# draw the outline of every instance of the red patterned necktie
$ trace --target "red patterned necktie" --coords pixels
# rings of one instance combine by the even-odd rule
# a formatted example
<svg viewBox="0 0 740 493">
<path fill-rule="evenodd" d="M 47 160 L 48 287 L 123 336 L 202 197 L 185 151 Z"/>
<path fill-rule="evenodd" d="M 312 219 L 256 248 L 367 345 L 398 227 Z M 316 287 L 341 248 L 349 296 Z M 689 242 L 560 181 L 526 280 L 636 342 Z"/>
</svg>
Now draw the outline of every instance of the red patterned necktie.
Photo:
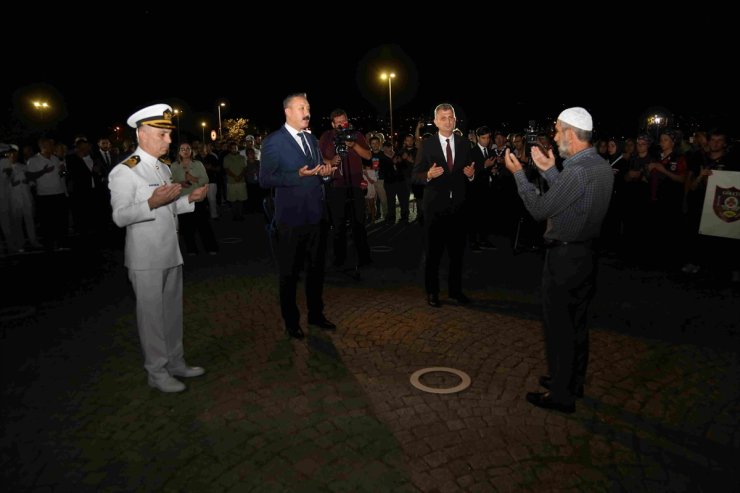
<svg viewBox="0 0 740 493">
<path fill-rule="evenodd" d="M 446 149 L 446 156 L 448 169 L 451 171 L 453 167 L 453 158 L 452 151 L 449 138 L 446 139 L 447 144 Z"/>
</svg>

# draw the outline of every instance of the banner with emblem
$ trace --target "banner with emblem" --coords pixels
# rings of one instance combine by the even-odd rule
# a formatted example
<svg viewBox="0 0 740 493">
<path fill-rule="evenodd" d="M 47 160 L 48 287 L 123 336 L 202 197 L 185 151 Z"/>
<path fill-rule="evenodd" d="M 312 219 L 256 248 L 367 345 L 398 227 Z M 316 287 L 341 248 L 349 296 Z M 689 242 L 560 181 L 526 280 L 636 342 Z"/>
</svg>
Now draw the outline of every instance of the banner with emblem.
<svg viewBox="0 0 740 493">
<path fill-rule="evenodd" d="M 714 170 L 708 178 L 706 193 L 699 230 L 700 234 L 740 239 L 740 172 L 722 171 Z"/>
</svg>

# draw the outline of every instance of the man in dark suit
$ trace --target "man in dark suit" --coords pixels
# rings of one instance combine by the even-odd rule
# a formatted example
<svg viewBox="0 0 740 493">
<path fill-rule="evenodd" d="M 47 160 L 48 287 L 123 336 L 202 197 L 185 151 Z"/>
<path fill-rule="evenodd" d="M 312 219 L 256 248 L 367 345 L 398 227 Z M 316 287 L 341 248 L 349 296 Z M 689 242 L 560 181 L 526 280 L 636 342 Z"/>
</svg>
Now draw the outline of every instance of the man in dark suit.
<svg viewBox="0 0 740 493">
<path fill-rule="evenodd" d="M 335 325 L 327 320 L 323 313 L 323 285 L 326 241 L 325 206 L 323 182 L 334 170 L 330 164 L 324 164 L 316 137 L 305 131 L 310 121 L 310 106 L 304 93 L 298 93 L 287 96 L 283 102 L 286 121 L 285 125 L 268 136 L 264 141 L 261 151 L 262 160 L 259 175 L 259 180 L 262 188 L 275 188 L 275 222 L 277 226 L 278 238 L 279 286 L 281 311 L 288 334 L 297 339 L 302 339 L 304 334 L 299 324 L 300 315 L 296 302 L 297 277 L 304 261 L 308 262 L 306 278 L 306 292 L 308 311 L 308 323 L 324 329 L 334 329 Z"/>
<path fill-rule="evenodd" d="M 419 156 L 414 169 L 414 176 L 418 182 L 427 182 L 423 200 L 423 210 L 425 218 L 425 243 L 426 251 L 425 274 L 425 285 L 427 296 L 427 302 L 430 306 L 439 307 L 439 266 L 443 252 L 446 246 L 449 256 L 448 295 L 462 304 L 469 303 L 469 299 L 462 291 L 462 259 L 466 233 L 466 219 L 464 207 L 468 188 L 475 175 L 474 163 L 470 162 L 470 146 L 466 140 L 453 134 L 456 122 L 455 111 L 451 104 L 444 103 L 436 106 L 434 122 L 439 130 L 437 135 L 422 142 Z"/>
<path fill-rule="evenodd" d="M 469 232 L 470 250 L 477 253 L 483 250 L 495 250 L 495 246 L 486 239 L 490 230 L 491 216 L 494 212 L 491 188 L 491 171 L 495 163 L 495 157 L 490 149 L 491 139 L 491 130 L 486 126 L 482 126 L 474 131 L 475 139 L 472 145 L 470 160 L 475 163 L 475 177 L 469 189 L 468 201 L 470 212 Z"/>
<path fill-rule="evenodd" d="M 80 138 L 75 141 L 75 152 L 67 156 L 68 186 L 75 229 L 79 234 L 88 235 L 99 228 L 103 220 L 100 213 L 101 205 L 98 199 L 100 189 L 102 185 L 101 170 L 95 163 L 90 153 L 90 145 L 87 140 Z"/>
<path fill-rule="evenodd" d="M 96 187 L 95 199 L 98 205 L 103 211 L 101 215 L 103 224 L 100 225 L 111 227 L 114 232 L 114 236 L 125 234 L 125 230 L 115 227 L 111 219 L 112 210 L 111 208 L 110 191 L 108 185 L 108 176 L 113 167 L 120 161 L 111 151 L 111 143 L 109 139 L 105 137 L 100 137 L 97 143 L 97 148 L 91 154 L 95 167 L 100 170 L 101 187 Z"/>
</svg>

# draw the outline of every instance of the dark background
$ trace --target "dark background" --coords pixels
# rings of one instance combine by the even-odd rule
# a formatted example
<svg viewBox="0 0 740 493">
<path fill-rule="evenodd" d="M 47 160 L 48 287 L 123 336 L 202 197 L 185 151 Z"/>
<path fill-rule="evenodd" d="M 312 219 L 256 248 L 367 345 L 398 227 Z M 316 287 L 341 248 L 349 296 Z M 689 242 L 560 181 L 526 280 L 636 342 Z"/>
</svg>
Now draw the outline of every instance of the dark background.
<svg viewBox="0 0 740 493">
<path fill-rule="evenodd" d="M 181 132 L 200 139 L 200 121 L 206 121 L 208 130 L 218 128 L 217 103 L 225 100 L 222 118 L 247 117 L 262 130 L 271 130 L 283 122 L 281 99 L 291 92 L 306 91 L 312 106 L 313 128 L 325 128 L 328 112 L 342 106 L 363 130 L 371 130 L 375 118 L 388 118 L 388 84 L 378 78 L 383 68 L 390 67 L 399 75 L 392 84 L 395 131 L 408 131 L 420 115 L 429 118 L 436 103 L 451 102 L 457 106 L 459 125 L 463 130 L 484 124 L 509 131 L 520 130 L 533 118 L 544 126 L 567 106 L 584 106 L 592 112 L 598 134 L 633 135 L 646 124 L 646 115 L 663 111 L 688 133 L 699 127 L 723 126 L 737 137 L 735 117 L 738 104 L 734 80 L 729 75 L 737 64 L 737 51 L 724 17 L 715 13 L 685 13 L 671 20 L 664 11 L 651 18 L 645 12 L 625 12 L 585 22 L 576 20 L 592 16 L 588 11 L 530 12 L 524 3 L 516 13 L 492 6 L 472 5 L 469 11 L 450 10 L 449 23 L 444 9 L 419 14 L 418 9 L 392 15 L 382 10 L 359 14 L 366 5 L 307 6 L 305 11 L 266 12 L 251 4 L 238 11 L 217 12 L 218 4 L 204 4 L 203 9 L 191 10 L 179 4 L 159 7 L 128 5 L 102 6 L 103 12 L 74 12 L 66 5 L 37 12 L 15 5 L 16 17 L 34 18 L 16 44 L 17 60 L 2 84 L 8 84 L 1 135 L 4 140 L 29 138 L 43 131 L 68 140 L 80 132 L 92 138 L 109 134 L 133 112 L 149 103 L 166 102 L 183 110 Z M 32 99 L 47 98 L 53 107 L 43 116 L 31 108 Z M 438 25 L 426 25 L 420 18 L 442 14 Z"/>
</svg>

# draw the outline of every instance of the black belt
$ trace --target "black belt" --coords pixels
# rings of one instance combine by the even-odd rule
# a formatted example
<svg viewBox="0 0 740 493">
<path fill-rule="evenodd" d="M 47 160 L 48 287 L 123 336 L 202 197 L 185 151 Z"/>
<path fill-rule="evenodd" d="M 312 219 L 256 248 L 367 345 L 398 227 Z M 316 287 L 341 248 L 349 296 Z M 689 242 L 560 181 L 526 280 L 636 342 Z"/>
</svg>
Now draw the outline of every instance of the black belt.
<svg viewBox="0 0 740 493">
<path fill-rule="evenodd" d="M 550 239 L 545 239 L 545 248 L 553 248 L 562 246 L 573 245 L 579 245 L 590 246 L 593 240 L 583 240 L 565 241 Z"/>
</svg>

